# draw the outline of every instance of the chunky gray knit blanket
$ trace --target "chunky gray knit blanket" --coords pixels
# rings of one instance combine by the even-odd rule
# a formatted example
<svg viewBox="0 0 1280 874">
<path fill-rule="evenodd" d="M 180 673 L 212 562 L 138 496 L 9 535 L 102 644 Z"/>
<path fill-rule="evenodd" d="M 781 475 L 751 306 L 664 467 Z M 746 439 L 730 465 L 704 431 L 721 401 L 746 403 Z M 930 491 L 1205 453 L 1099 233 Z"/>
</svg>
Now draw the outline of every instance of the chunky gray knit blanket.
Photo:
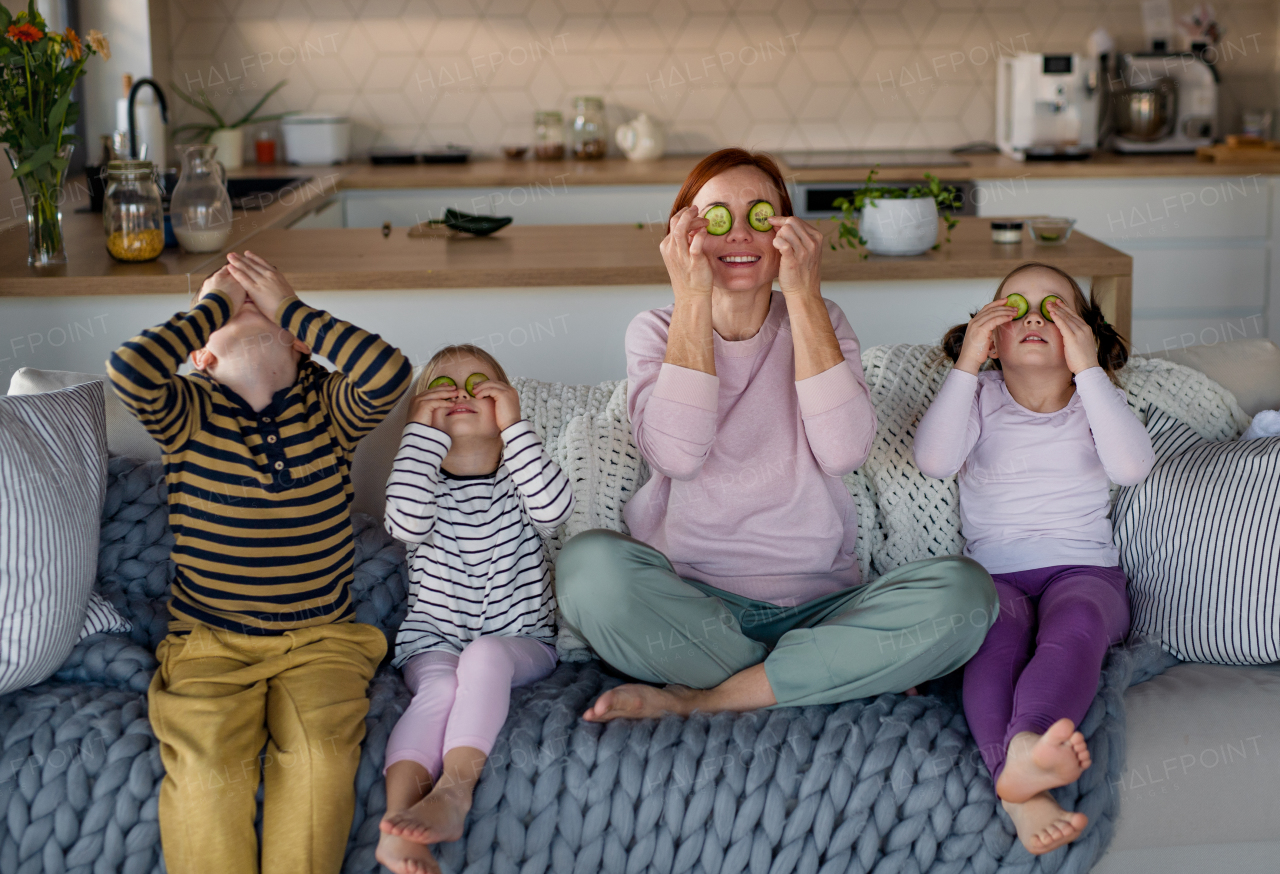
<svg viewBox="0 0 1280 874">
<path fill-rule="evenodd" d="M 966 872 L 1086 872 L 1111 838 L 1118 800 L 1112 788 L 1123 767 L 1124 690 L 1173 663 L 1152 643 L 1112 651 L 1083 730 L 1096 762 L 1078 783 L 1056 791 L 1064 807 L 1086 811 L 1092 823 L 1081 841 L 1035 859 L 1016 842 L 1011 824 L 999 808 L 953 692 L 746 713 L 590 724 L 578 717 L 596 694 L 620 681 L 601 672 L 599 662 L 563 664 L 546 680 L 514 692 L 511 713 L 480 781 L 464 838 L 437 850 L 450 872 L 732 874 Z M 103 520 L 98 589 L 134 626 L 131 634 L 86 637 L 51 681 L 0 698 L 0 809 L 6 817 L 0 840 L 0 874 L 144 874 L 162 870 L 156 800 L 163 766 L 147 718 L 146 689 L 156 664 L 151 652 L 165 632 L 170 535 L 161 466 L 113 458 Z M 385 797 L 380 769 L 388 736 L 409 698 L 397 671 L 384 666 L 373 681 L 365 744 L 357 778 L 357 806 L 343 872 L 371 872 Z M 357 617 L 392 636 L 406 609 L 404 552 L 365 516 L 355 518 Z"/>
</svg>

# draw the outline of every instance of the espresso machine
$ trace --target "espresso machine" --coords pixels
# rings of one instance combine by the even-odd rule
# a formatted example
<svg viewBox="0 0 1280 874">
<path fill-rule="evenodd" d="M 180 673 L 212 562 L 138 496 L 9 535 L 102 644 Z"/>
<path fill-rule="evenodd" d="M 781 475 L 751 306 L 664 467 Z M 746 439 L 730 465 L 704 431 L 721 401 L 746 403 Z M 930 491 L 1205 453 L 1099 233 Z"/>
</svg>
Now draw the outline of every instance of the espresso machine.
<svg viewBox="0 0 1280 874">
<path fill-rule="evenodd" d="M 1097 61 L 1080 54 L 1020 53 L 999 59 L 997 69 L 996 138 L 1002 152 L 1018 160 L 1033 159 L 1062 160 L 1090 157 L 1097 144 L 1100 82 Z"/>
<path fill-rule="evenodd" d="M 1115 75 L 1109 77 L 1109 144 L 1115 151 L 1125 153 L 1167 153 L 1194 152 L 1197 147 L 1212 145 L 1217 133 L 1218 73 L 1198 52 L 1177 53 L 1120 54 Z"/>
</svg>

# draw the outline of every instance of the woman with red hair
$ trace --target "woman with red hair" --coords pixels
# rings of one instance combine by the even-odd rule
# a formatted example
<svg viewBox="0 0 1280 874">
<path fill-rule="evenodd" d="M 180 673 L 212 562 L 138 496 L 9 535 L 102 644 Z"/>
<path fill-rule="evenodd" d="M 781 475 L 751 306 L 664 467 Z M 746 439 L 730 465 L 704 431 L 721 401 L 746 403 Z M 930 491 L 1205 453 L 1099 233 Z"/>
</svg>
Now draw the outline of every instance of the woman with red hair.
<svg viewBox="0 0 1280 874">
<path fill-rule="evenodd" d="M 981 645 L 997 602 L 991 578 L 975 561 L 948 556 L 902 565 L 868 584 L 859 584 L 856 509 L 841 477 L 864 463 L 876 431 L 876 417 L 863 377 L 857 337 L 839 307 L 820 295 L 821 232 L 794 215 L 784 181 L 772 157 L 726 148 L 707 157 L 691 172 L 674 204 L 661 250 L 672 282 L 674 305 L 637 315 L 627 331 L 628 409 L 635 440 L 653 475 L 623 509 L 632 537 L 605 530 L 586 531 L 565 544 L 557 561 L 556 596 L 565 621 L 612 667 L 641 681 L 604 692 L 583 715 L 587 720 L 828 703 L 904 690 L 960 667 Z"/>
</svg>

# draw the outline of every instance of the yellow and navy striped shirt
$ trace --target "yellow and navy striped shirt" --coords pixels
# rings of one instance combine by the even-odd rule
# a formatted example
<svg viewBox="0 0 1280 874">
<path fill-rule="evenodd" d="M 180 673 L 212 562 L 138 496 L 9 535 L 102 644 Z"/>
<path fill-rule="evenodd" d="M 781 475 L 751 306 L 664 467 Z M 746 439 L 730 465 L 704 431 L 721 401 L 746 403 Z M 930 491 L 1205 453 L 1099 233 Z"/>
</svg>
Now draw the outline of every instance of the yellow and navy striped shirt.
<svg viewBox="0 0 1280 874">
<path fill-rule="evenodd" d="M 296 382 L 280 392 L 258 413 L 234 392 L 203 374 L 177 375 L 178 367 L 231 317 L 230 299 L 221 291 L 203 298 L 195 307 L 123 344 L 107 363 L 115 393 L 162 446 L 177 575 L 172 586 L 170 631 L 187 631 L 198 623 L 263 636 L 354 617 L 349 585 L 353 578 L 354 546 L 349 507 L 353 492 L 350 471 L 355 446 L 385 417 L 410 384 L 410 364 L 398 350 L 378 337 L 289 297 L 274 315 L 275 321 L 336 367 L 332 374 L 311 360 L 301 361 Z"/>
</svg>

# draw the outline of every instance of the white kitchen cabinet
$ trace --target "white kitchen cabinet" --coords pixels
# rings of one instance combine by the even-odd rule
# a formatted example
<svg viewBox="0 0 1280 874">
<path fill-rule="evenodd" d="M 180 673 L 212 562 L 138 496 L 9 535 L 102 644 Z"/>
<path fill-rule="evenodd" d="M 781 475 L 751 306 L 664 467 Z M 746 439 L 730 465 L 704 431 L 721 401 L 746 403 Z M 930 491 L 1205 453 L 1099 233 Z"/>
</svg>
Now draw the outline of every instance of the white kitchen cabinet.
<svg viewBox="0 0 1280 874">
<path fill-rule="evenodd" d="M 345 227 L 380 227 L 388 220 L 395 227 L 405 227 L 442 216 L 448 207 L 467 213 L 513 217 L 516 223 L 542 225 L 610 223 L 665 223 L 679 189 L 678 185 L 620 185 L 600 186 L 566 185 L 565 180 L 552 177 L 544 184 L 487 189 L 478 188 L 369 190 L 355 189 L 341 191 Z"/>
<path fill-rule="evenodd" d="M 1280 341 L 1280 320 L 1272 306 L 1280 303 L 1280 268 L 1275 259 L 1280 247 L 1276 178 L 1244 170 L 1239 176 L 1213 177 L 1113 179 L 1013 179 L 980 181 L 974 196 L 980 216 L 1057 215 L 1076 217 L 1078 229 L 1134 256 L 1133 311 L 1133 347 L 1138 352 L 1265 335 Z"/>
</svg>

